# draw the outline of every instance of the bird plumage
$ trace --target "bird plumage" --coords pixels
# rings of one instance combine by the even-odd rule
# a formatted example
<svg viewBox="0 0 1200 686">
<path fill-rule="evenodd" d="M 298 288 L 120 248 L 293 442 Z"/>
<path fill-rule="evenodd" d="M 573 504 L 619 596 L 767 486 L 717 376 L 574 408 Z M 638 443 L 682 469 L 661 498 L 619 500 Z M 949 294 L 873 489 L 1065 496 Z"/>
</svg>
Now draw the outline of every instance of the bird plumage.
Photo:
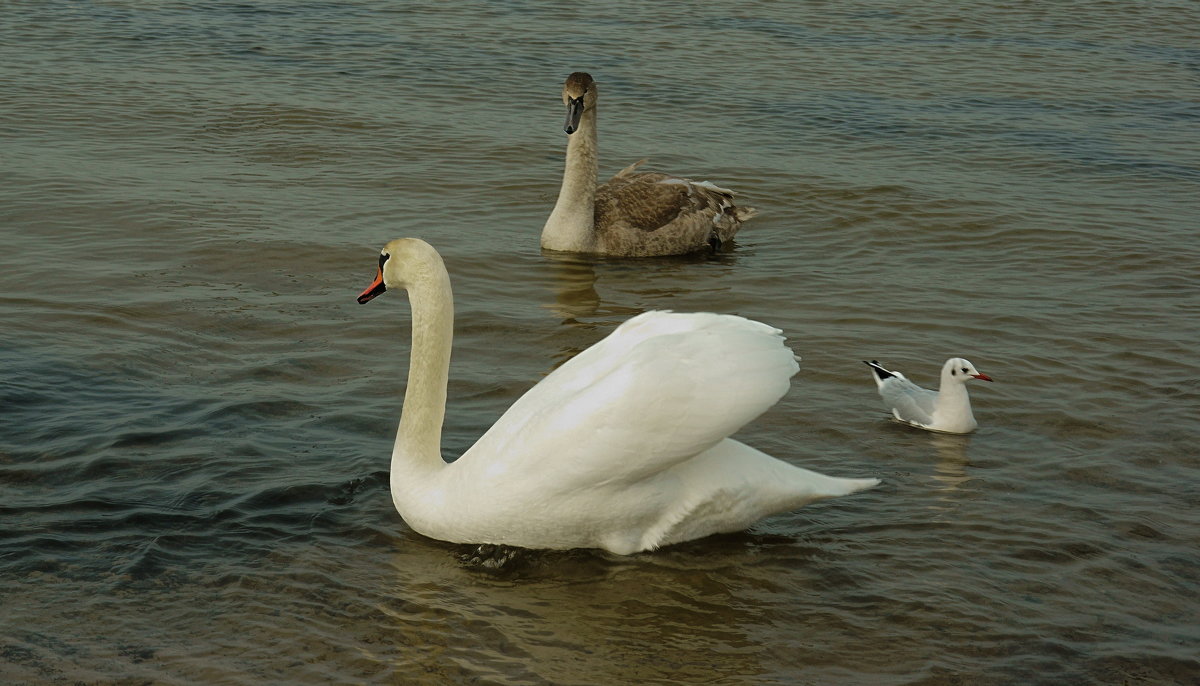
<svg viewBox="0 0 1200 686">
<path fill-rule="evenodd" d="M 555 206 L 543 229 L 541 244 L 544 249 L 631 257 L 681 254 L 717 248 L 733 239 L 743 222 L 756 214 L 754 208 L 736 206 L 733 191 L 705 182 L 700 182 L 656 172 L 635 171 L 645 160 L 629 165 L 603 184 L 597 185 L 598 158 L 596 123 L 597 87 L 589 74 L 577 72 L 570 75 L 564 85 L 563 100 L 567 108 L 567 120 L 564 129 L 569 137 L 562 186 Z"/>
<path fill-rule="evenodd" d="M 974 417 L 965 385 L 971 379 L 993 381 L 990 377 L 977 371 L 972 363 L 962 358 L 951 358 L 944 363 L 938 392 L 932 391 L 921 387 L 906 378 L 902 373 L 886 369 L 876 361 L 863 361 L 869 366 L 881 397 L 895 419 L 903 423 L 929 430 L 950 433 L 969 433 L 977 428 L 977 422 Z"/>
</svg>

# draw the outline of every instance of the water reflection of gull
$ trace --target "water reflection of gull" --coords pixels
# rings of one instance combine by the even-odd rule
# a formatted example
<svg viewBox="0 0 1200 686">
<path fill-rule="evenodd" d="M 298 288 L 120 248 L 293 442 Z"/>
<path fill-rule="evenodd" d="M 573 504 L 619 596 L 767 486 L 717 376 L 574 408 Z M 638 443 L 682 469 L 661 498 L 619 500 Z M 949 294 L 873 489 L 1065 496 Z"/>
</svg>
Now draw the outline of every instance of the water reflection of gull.
<svg viewBox="0 0 1200 686">
<path fill-rule="evenodd" d="M 942 484 L 941 491 L 954 491 L 959 489 L 960 485 L 970 479 L 965 470 L 969 461 L 967 450 L 970 440 L 969 435 L 935 434 L 930 434 L 929 438 L 937 454 L 937 461 L 934 467 L 933 478 Z"/>
</svg>

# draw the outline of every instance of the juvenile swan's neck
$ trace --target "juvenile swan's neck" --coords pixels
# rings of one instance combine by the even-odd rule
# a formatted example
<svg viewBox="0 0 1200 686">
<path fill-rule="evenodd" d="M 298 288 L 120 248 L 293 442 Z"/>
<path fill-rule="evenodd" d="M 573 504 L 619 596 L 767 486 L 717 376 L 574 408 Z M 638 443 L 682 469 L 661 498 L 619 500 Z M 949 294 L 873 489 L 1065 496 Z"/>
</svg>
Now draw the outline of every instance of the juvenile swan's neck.
<svg viewBox="0 0 1200 686">
<path fill-rule="evenodd" d="M 595 193 L 598 173 L 596 111 L 594 105 L 583 112 L 578 130 L 569 136 L 562 184 L 556 204 L 544 227 L 541 239 L 541 247 L 552 250 L 583 252 L 591 250 L 595 242 L 593 227 Z"/>
<path fill-rule="evenodd" d="M 412 343 L 408 378 L 401 418 L 394 446 L 391 469 L 393 483 L 417 472 L 435 471 L 446 466 L 440 454 L 440 440 L 447 394 L 448 372 L 453 338 L 453 300 L 449 278 L 441 258 L 434 255 L 433 259 L 412 270 L 414 274 L 407 288 L 412 310 Z"/>
</svg>

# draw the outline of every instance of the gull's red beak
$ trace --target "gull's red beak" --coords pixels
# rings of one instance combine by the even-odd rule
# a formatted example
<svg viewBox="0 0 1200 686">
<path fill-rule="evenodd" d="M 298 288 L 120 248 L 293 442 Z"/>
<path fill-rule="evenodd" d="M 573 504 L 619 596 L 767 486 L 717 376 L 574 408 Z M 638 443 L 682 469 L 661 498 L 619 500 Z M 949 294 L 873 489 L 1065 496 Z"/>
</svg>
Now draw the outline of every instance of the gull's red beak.
<svg viewBox="0 0 1200 686">
<path fill-rule="evenodd" d="M 977 374 L 973 375 L 972 374 L 973 378 L 985 381 L 991 382 L 994 380 L 987 375 L 982 373 Z M 360 302 L 362 302 L 361 297 L 360 298 Z"/>
<path fill-rule="evenodd" d="M 373 282 L 358 296 L 357 301 L 360 304 L 365 304 L 387 290 L 383 280 L 382 268 L 377 270 L 377 274 Z"/>
</svg>

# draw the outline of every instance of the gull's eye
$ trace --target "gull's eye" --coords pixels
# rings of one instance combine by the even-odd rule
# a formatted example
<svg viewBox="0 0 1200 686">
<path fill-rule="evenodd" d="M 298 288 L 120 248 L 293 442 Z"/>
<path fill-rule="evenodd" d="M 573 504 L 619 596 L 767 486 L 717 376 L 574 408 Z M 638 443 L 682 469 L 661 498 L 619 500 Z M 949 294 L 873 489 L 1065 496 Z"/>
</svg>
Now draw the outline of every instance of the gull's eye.
<svg viewBox="0 0 1200 686">
<path fill-rule="evenodd" d="M 968 369 L 965 367 L 964 367 L 960 370 L 964 373 L 968 373 Z"/>
</svg>

